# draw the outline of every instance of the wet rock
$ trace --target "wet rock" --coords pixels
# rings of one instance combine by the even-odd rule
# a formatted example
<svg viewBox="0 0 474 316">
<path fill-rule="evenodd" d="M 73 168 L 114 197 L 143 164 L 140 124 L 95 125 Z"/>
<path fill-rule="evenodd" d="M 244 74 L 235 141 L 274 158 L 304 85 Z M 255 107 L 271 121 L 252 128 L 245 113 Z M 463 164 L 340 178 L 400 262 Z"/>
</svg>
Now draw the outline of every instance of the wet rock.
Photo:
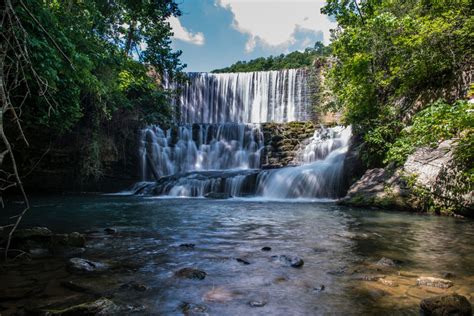
<svg viewBox="0 0 474 316">
<path fill-rule="evenodd" d="M 41 315 L 73 315 L 77 316 L 88 315 L 114 315 L 119 313 L 123 310 L 112 301 L 106 298 L 101 298 L 97 300 L 77 305 L 62 309 L 41 309 L 34 312 Z"/>
<path fill-rule="evenodd" d="M 395 281 L 383 278 L 380 278 L 378 281 L 384 285 L 386 286 L 393 287 L 397 287 L 398 285 Z"/>
<path fill-rule="evenodd" d="M 356 280 L 367 281 L 374 282 L 379 281 L 379 280 L 384 278 L 386 276 L 382 275 L 371 275 L 361 274 L 363 275 L 358 275 L 353 278 Z"/>
<path fill-rule="evenodd" d="M 445 289 L 450 287 L 454 285 L 452 281 L 444 279 L 432 277 L 421 277 L 417 279 L 417 285 L 420 286 L 425 286 L 439 288 Z"/>
<path fill-rule="evenodd" d="M 100 272 L 108 269 L 109 267 L 107 264 L 99 262 L 95 262 L 90 260 L 79 258 L 72 258 L 68 260 L 67 265 L 67 270 L 72 273 L 89 273 Z"/>
<path fill-rule="evenodd" d="M 183 243 L 185 244 L 180 244 L 179 247 L 180 249 L 187 250 L 194 250 L 195 246 L 195 244 L 191 243 Z"/>
<path fill-rule="evenodd" d="M 270 251 L 273 249 L 271 247 L 265 246 L 266 247 L 262 247 L 261 250 L 264 251 Z"/>
<path fill-rule="evenodd" d="M 207 275 L 204 271 L 192 268 L 184 268 L 175 272 L 175 276 L 182 278 L 194 279 L 199 280 L 203 280 L 206 276 Z"/>
<path fill-rule="evenodd" d="M 34 228 L 26 229 L 20 229 L 15 231 L 13 235 L 14 240 L 15 239 L 28 239 L 43 238 L 47 238 L 52 236 L 53 235 L 52 231 L 45 227 L 32 227 Z"/>
<path fill-rule="evenodd" d="M 265 301 L 261 301 L 257 300 L 255 301 L 250 301 L 249 304 L 251 307 L 262 307 L 266 305 L 266 302 Z"/>
<path fill-rule="evenodd" d="M 231 198 L 231 195 L 228 194 L 223 192 L 210 192 L 206 194 L 205 193 L 205 197 L 211 199 L 227 199 Z"/>
<path fill-rule="evenodd" d="M 140 283 L 134 282 L 136 281 L 131 281 L 131 282 L 121 285 L 120 289 L 132 289 L 136 291 L 143 292 L 149 290 L 149 288 L 145 285 Z"/>
<path fill-rule="evenodd" d="M 394 260 L 387 258 L 383 257 L 375 264 L 379 266 L 393 267 L 397 266 L 397 264 Z"/>
<path fill-rule="evenodd" d="M 236 258 L 236 261 L 245 265 L 249 265 L 251 263 L 249 262 L 244 259 L 240 258 Z"/>
<path fill-rule="evenodd" d="M 420 304 L 420 315 L 427 316 L 442 316 L 447 315 L 468 316 L 472 316 L 472 307 L 466 297 L 456 294 L 447 295 L 439 296 L 423 299 Z"/>
<path fill-rule="evenodd" d="M 318 285 L 320 286 L 316 286 L 314 289 L 315 291 L 320 292 L 324 291 L 325 289 L 325 285 Z"/>
<path fill-rule="evenodd" d="M 118 231 L 114 228 L 105 228 L 104 231 L 106 234 L 116 234 L 117 232 Z"/>
<path fill-rule="evenodd" d="M 303 266 L 304 265 L 304 261 L 300 258 L 296 256 L 282 255 L 278 256 L 274 256 L 271 258 L 276 258 L 282 263 L 287 266 L 290 266 L 295 268 L 299 268 Z"/>
</svg>

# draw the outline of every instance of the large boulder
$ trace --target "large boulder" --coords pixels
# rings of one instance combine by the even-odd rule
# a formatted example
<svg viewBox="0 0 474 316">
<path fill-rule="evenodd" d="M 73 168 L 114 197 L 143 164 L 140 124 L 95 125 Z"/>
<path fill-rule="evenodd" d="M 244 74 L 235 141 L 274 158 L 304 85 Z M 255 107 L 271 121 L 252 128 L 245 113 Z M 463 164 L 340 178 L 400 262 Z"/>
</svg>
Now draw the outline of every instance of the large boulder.
<svg viewBox="0 0 474 316">
<path fill-rule="evenodd" d="M 463 316 L 472 316 L 472 307 L 466 297 L 456 294 L 451 294 L 447 295 L 433 297 L 422 300 L 420 304 L 420 314 L 423 316 L 446 316 L 450 315 Z"/>
<path fill-rule="evenodd" d="M 474 196 L 472 190 L 466 193 L 461 189 L 466 185 L 460 178 L 461 173 L 457 169 L 453 153 L 455 148 L 453 140 L 442 141 L 436 148 L 425 147 L 419 148 L 408 157 L 403 167 L 396 168 L 392 166 L 367 170 L 362 177 L 349 188 L 346 196 L 339 203 L 354 206 L 372 206 L 395 209 L 422 211 L 434 211 L 439 213 L 468 215 L 473 208 Z"/>
</svg>

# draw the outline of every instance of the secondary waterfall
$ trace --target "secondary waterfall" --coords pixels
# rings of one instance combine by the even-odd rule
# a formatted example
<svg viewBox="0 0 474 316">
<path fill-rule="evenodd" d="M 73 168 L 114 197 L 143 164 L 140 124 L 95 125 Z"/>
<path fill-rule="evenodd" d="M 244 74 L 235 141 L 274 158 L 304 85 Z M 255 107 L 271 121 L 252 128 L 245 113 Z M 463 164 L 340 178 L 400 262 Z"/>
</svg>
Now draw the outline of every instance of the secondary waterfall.
<svg viewBox="0 0 474 316">
<path fill-rule="evenodd" d="M 182 89 L 179 99 L 181 119 L 182 123 L 225 123 L 229 122 L 242 123 L 282 122 L 299 121 L 305 121 L 310 119 L 309 110 L 310 99 L 309 94 L 307 70 L 303 69 L 288 69 L 290 70 L 258 72 L 213 74 L 209 73 L 189 73 L 189 81 Z"/>
<path fill-rule="evenodd" d="M 350 127 L 321 128 L 316 130 L 313 136 L 301 143 L 290 166 L 278 169 L 266 170 L 261 169 L 266 147 L 262 122 L 282 123 L 309 120 L 311 116 L 307 69 L 294 69 L 278 71 L 221 74 L 191 73 L 189 82 L 183 87 L 178 98 L 182 125 L 165 130 L 157 126 L 150 126 L 142 130 L 139 149 L 143 183 L 135 185 L 133 191 L 142 194 L 197 197 L 237 197 L 258 196 L 270 199 L 307 198 L 335 198 L 341 195 L 342 168 L 351 133 Z"/>
</svg>

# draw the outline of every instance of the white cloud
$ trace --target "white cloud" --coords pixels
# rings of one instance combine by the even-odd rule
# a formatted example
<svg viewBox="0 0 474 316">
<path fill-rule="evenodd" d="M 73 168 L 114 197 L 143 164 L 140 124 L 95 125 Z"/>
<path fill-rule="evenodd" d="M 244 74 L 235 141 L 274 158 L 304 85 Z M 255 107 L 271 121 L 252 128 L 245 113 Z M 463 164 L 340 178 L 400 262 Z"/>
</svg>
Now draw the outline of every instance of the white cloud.
<svg viewBox="0 0 474 316">
<path fill-rule="evenodd" d="M 205 39 L 203 33 L 201 32 L 194 33 L 188 30 L 182 26 L 178 18 L 174 17 L 170 17 L 168 20 L 172 28 L 174 34 L 172 38 L 179 40 L 197 45 L 202 45 L 205 43 Z"/>
<path fill-rule="evenodd" d="M 257 45 L 274 47 L 287 48 L 297 42 L 296 35 L 299 31 L 308 32 L 314 32 L 314 34 L 323 34 L 325 44 L 329 43 L 330 34 L 329 30 L 337 25 L 330 21 L 328 17 L 320 13 L 320 9 L 324 6 L 325 1 L 321 0 L 216 0 L 216 4 L 228 9 L 234 14 L 233 27 L 240 32 L 249 35 L 249 39 L 246 45 L 246 51 L 249 52 L 253 51 Z M 308 40 L 298 44 L 302 45 L 307 44 Z"/>
</svg>

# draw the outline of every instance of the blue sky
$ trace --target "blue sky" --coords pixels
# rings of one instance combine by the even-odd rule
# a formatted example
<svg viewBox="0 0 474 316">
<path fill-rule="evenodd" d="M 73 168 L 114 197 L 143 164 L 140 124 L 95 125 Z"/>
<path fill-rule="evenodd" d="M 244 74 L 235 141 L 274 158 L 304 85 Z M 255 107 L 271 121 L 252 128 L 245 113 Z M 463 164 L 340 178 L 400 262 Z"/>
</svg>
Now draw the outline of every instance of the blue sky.
<svg viewBox="0 0 474 316">
<path fill-rule="evenodd" d="M 329 42 L 329 29 L 334 28 L 336 24 L 325 16 L 320 14 L 320 8 L 324 5 L 324 1 L 316 0 L 178 0 L 182 12 L 182 16 L 170 19 L 170 23 L 173 28 L 173 48 L 183 50 L 182 61 L 188 65 L 186 71 L 207 71 L 228 66 L 239 60 L 249 60 L 257 57 L 281 54 L 310 47 L 317 41 Z"/>
</svg>

